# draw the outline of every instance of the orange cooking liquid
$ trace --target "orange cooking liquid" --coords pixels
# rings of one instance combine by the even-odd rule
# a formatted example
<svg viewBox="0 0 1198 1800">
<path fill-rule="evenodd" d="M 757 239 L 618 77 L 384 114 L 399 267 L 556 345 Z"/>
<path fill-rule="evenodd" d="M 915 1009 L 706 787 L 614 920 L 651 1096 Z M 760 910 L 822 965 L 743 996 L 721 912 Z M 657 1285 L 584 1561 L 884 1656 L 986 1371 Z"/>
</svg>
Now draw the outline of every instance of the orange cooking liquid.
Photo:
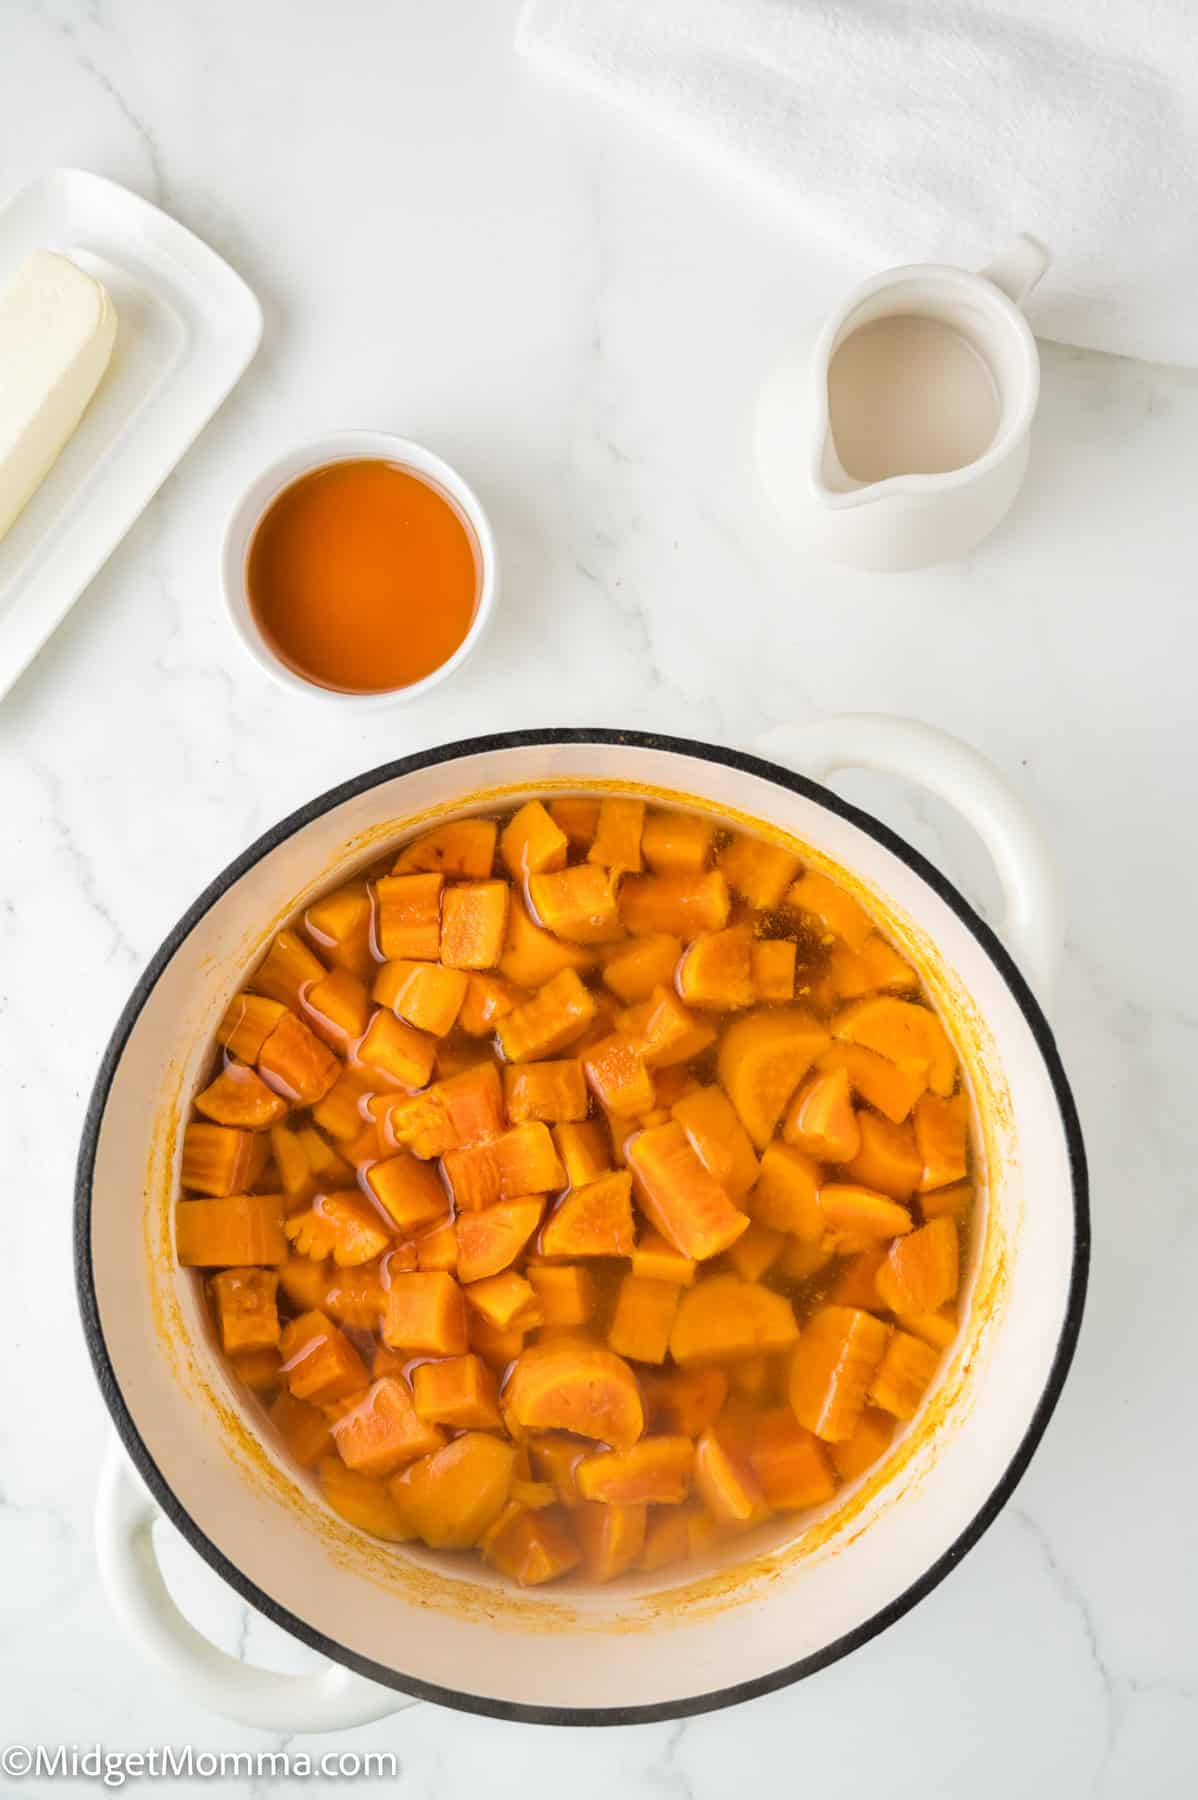
<svg viewBox="0 0 1198 1800">
<path fill-rule="evenodd" d="M 247 560 L 247 592 L 252 613 L 268 645 L 287 667 L 329 689 L 360 694 L 404 687 L 432 673 L 454 654 L 471 628 L 478 595 L 479 561 L 474 536 L 452 502 L 433 484 L 390 462 L 363 459 L 337 462 L 300 477 L 277 497 L 256 529 Z"/>
</svg>

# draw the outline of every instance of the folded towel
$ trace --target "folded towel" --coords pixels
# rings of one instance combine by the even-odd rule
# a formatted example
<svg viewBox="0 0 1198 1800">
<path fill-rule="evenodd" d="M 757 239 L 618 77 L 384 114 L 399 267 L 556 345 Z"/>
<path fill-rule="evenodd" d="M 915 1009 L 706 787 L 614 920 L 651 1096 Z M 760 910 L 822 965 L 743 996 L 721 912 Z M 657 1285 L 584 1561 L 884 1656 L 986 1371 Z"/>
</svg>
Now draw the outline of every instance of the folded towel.
<svg viewBox="0 0 1198 1800">
<path fill-rule="evenodd" d="M 1155 360 L 1198 365 L 1198 15 L 1191 0 L 887 0 L 527 0 L 517 35 L 522 51 L 762 179 L 788 203 L 804 225 L 859 252 L 865 269 L 928 259 L 979 267 L 1018 231 L 1032 232 L 1053 252 L 1053 268 L 1029 305 L 1029 318 L 1042 337 Z"/>
</svg>

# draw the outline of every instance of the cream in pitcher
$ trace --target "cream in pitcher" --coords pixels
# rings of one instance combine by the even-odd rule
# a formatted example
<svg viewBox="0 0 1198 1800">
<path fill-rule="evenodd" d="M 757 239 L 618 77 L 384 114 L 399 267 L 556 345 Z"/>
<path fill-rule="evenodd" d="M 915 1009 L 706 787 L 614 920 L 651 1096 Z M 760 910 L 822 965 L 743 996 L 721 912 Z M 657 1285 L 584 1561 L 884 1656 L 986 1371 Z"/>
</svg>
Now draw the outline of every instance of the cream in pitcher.
<svg viewBox="0 0 1198 1800">
<path fill-rule="evenodd" d="M 1030 239 L 1020 238 L 1007 257 L 979 274 L 939 265 L 919 265 L 886 272 L 861 286 L 823 328 L 810 359 L 789 357 L 763 392 L 758 419 L 758 454 L 764 480 L 780 515 L 804 541 L 836 561 L 878 570 L 910 569 L 964 554 L 990 532 L 1010 507 L 1023 478 L 1040 385 L 1036 344 L 1019 306 L 1047 266 L 1047 254 Z"/>
</svg>

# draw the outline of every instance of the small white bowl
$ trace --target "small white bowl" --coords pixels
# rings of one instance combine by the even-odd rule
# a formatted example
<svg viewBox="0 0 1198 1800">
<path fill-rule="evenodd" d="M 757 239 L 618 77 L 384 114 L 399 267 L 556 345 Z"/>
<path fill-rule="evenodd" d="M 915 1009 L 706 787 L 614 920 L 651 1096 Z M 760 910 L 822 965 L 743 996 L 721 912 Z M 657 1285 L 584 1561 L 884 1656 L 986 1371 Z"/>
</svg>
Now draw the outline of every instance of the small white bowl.
<svg viewBox="0 0 1198 1800">
<path fill-rule="evenodd" d="M 476 646 L 490 621 L 499 587 L 497 552 L 489 519 L 473 490 L 448 463 L 421 445 L 387 432 L 359 430 L 338 432 L 296 448 L 273 462 L 256 478 L 235 507 L 224 537 L 221 561 L 222 586 L 229 617 L 239 640 L 258 665 L 282 686 L 346 709 L 369 710 L 416 698 L 459 668 Z M 321 686 L 284 664 L 263 637 L 249 605 L 246 576 L 249 550 L 259 523 L 280 493 L 303 475 L 336 462 L 363 459 L 391 462 L 439 487 L 459 511 L 472 531 L 479 557 L 479 583 L 473 623 L 456 651 L 441 665 L 422 678 L 401 687 L 368 693 L 345 692 Z"/>
</svg>

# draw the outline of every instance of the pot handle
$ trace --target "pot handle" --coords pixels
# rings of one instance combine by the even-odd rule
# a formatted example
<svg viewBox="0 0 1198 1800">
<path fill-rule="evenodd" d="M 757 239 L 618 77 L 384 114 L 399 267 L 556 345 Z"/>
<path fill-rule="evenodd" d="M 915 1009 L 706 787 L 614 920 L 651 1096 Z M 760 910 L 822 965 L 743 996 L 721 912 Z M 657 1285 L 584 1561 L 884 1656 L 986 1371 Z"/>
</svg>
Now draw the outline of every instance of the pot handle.
<svg viewBox="0 0 1198 1800">
<path fill-rule="evenodd" d="M 1020 968 L 1044 1005 L 1050 1002 L 1064 944 L 1064 911 L 1061 884 L 1055 860 L 1038 824 L 1016 792 L 994 766 L 969 744 L 920 721 L 880 714 L 856 714 L 819 719 L 802 726 L 780 726 L 758 736 L 753 747 L 762 756 L 784 762 L 822 782 L 839 770 L 855 767 L 896 775 L 932 792 L 952 806 L 977 832 L 993 861 L 1003 894 L 1005 915 L 999 931 Z"/>
<path fill-rule="evenodd" d="M 308 1674 L 290 1674 L 249 1666 L 215 1646 L 189 1623 L 170 1596 L 157 1560 L 150 1532 L 161 1511 L 135 1472 L 115 1435 L 108 1446 L 97 1495 L 95 1541 L 99 1567 L 108 1598 L 122 1625 L 148 1655 L 164 1665 L 189 1696 L 212 1711 L 243 1724 L 280 1734 L 329 1732 L 363 1725 L 418 1703 L 334 1663 Z"/>
</svg>

